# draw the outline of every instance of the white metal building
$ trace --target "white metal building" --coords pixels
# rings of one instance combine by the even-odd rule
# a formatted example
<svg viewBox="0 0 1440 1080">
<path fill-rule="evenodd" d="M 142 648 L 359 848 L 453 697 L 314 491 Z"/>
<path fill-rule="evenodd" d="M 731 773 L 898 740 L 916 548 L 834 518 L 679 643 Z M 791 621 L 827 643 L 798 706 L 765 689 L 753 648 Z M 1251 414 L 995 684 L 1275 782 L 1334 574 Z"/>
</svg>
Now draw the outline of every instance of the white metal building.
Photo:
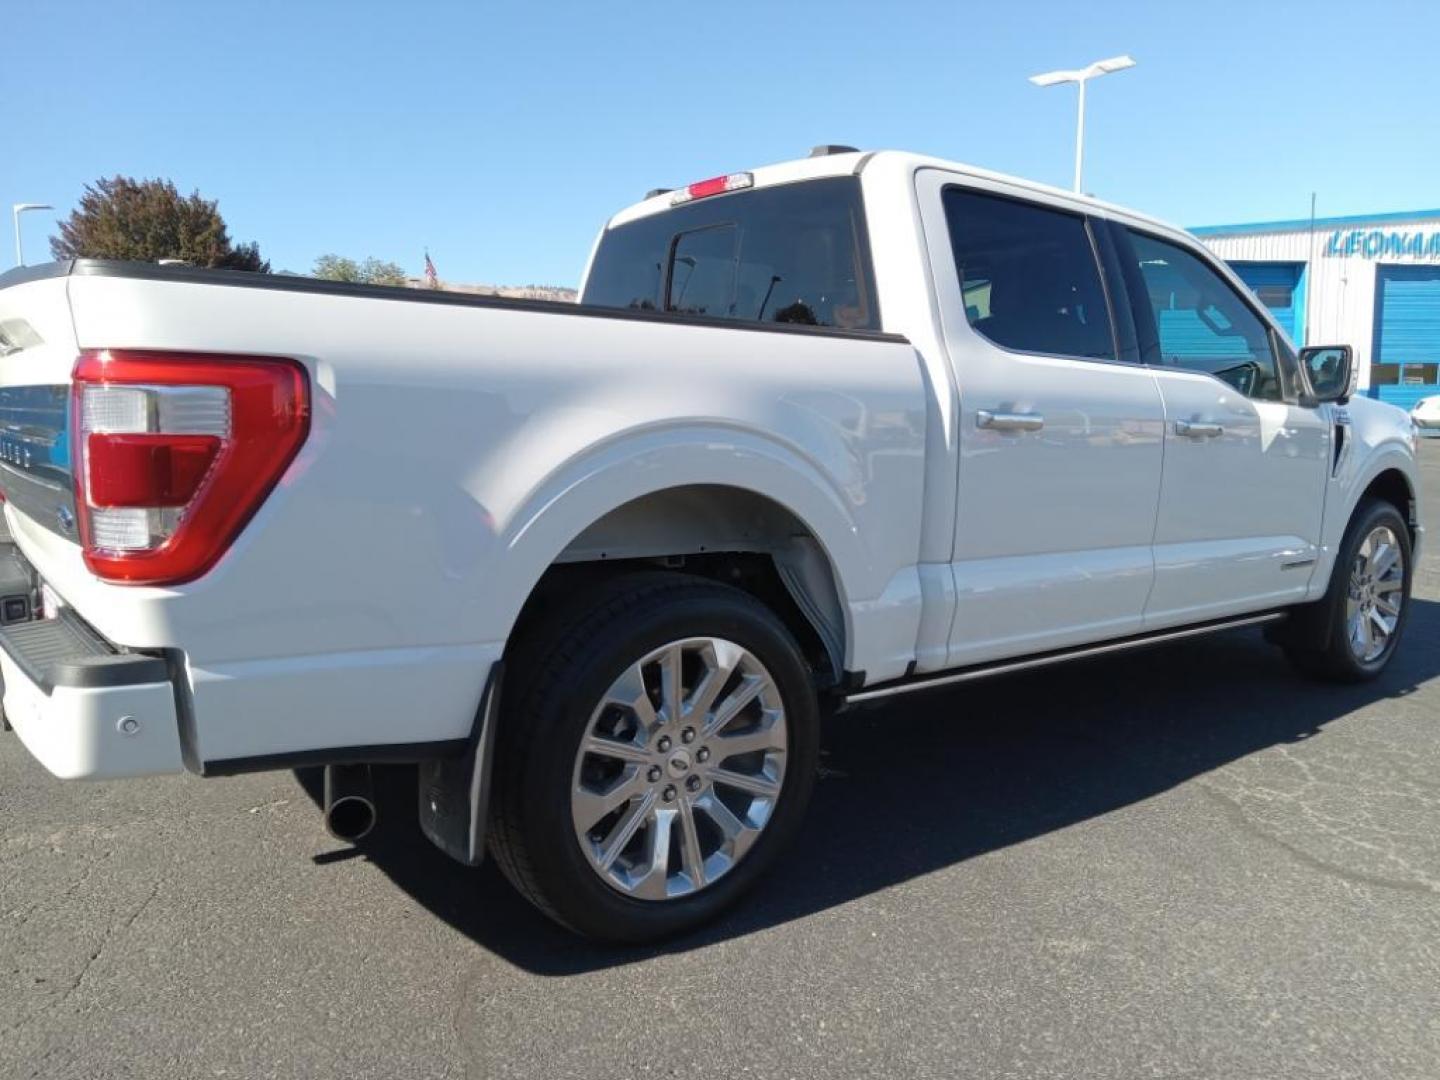
<svg viewBox="0 0 1440 1080">
<path fill-rule="evenodd" d="M 1354 347 L 1362 385 L 1371 395 L 1408 407 L 1417 397 L 1440 392 L 1440 209 L 1422 211 L 1204 227 L 1190 230 L 1236 270 L 1277 318 L 1297 345 L 1348 344 Z"/>
</svg>

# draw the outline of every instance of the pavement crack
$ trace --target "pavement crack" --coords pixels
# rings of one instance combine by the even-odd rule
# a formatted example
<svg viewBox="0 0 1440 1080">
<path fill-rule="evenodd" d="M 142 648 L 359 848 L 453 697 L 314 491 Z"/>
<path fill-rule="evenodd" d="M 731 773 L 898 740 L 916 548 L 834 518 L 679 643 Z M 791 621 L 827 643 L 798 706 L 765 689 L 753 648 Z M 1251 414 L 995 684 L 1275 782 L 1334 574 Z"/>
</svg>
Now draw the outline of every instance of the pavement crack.
<svg viewBox="0 0 1440 1080">
<path fill-rule="evenodd" d="M 102 958 L 113 940 L 129 931 L 134 924 L 156 898 L 161 885 L 161 881 L 155 881 L 144 899 L 125 917 L 108 928 L 97 945 L 90 953 L 77 972 L 71 977 L 69 985 L 50 1001 L 34 1013 L 15 1024 L 0 1031 L 0 1036 L 9 1036 L 18 1032 L 62 1004 L 81 988 L 92 966 Z"/>
<path fill-rule="evenodd" d="M 1367 885 L 1427 896 L 1440 895 L 1440 882 L 1433 881 L 1391 853 L 1384 853 L 1400 861 L 1405 869 L 1418 876 L 1415 880 L 1397 879 L 1341 866 L 1315 855 L 1296 844 L 1262 827 L 1249 816 L 1239 801 L 1226 795 L 1203 782 L 1200 786 L 1203 793 L 1223 811 L 1237 827 L 1248 834 L 1268 842 L 1284 850 L 1300 863 L 1321 873 L 1351 884 Z M 1349 841 L 1373 850 L 1380 850 L 1352 837 L 1344 837 Z"/>
</svg>

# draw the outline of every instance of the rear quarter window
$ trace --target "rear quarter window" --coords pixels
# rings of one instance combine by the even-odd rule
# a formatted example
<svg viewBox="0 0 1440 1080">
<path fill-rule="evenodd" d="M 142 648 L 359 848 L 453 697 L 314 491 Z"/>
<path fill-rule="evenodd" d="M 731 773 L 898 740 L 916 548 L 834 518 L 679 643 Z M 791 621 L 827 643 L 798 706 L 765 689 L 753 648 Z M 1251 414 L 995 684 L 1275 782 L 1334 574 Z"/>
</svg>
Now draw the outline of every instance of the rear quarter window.
<svg viewBox="0 0 1440 1080">
<path fill-rule="evenodd" d="M 603 235 L 580 301 L 589 305 L 705 316 L 744 322 L 781 323 L 876 331 L 879 323 L 857 178 L 838 177 L 728 194 L 701 200 L 612 228 Z"/>
</svg>

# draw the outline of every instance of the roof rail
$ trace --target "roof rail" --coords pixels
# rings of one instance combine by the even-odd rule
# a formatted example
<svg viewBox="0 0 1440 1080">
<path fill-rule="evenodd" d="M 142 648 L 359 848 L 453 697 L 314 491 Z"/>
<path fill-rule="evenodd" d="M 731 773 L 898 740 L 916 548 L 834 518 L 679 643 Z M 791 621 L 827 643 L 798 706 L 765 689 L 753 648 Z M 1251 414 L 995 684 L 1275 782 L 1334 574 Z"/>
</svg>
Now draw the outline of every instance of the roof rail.
<svg viewBox="0 0 1440 1080">
<path fill-rule="evenodd" d="M 651 189 L 646 193 L 645 198 L 649 199 L 660 195 L 667 194 L 674 190 L 671 188 L 660 187 Z"/>
<path fill-rule="evenodd" d="M 859 152 L 857 147 L 839 144 L 822 144 L 814 147 L 810 150 L 808 157 L 813 158 L 829 156 L 839 154 Z"/>
</svg>

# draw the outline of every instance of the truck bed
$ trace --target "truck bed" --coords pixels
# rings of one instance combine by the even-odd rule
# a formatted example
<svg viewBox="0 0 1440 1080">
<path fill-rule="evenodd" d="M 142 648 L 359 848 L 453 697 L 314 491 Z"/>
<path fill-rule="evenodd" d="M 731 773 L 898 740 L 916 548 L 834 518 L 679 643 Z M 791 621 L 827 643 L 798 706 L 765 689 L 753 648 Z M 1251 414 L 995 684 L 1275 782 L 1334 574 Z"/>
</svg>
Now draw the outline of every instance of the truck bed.
<svg viewBox="0 0 1440 1080">
<path fill-rule="evenodd" d="M 924 476 L 925 392 L 914 349 L 896 335 L 324 281 L 290 276 L 79 260 L 9 272 L 0 279 L 0 322 L 10 346 L 0 361 L 0 436 L 15 453 L 0 463 L 8 487 L 21 486 L 44 461 L 50 502 L 10 502 L 4 514 L 20 552 L 54 593 L 114 648 L 166 657 L 172 667 L 184 765 L 203 773 L 270 767 L 358 748 L 395 754 L 467 737 L 486 677 L 534 583 L 591 525 L 621 504 L 679 484 L 740 488 L 789 507 L 834 543 L 826 555 L 847 587 L 834 618 L 865 612 L 847 646 L 872 670 L 900 674 L 913 647 L 918 604 L 915 568 Z M 282 357 L 305 368 L 310 398 L 308 437 L 284 475 L 214 567 L 195 580 L 173 585 L 117 585 L 90 572 L 73 529 L 63 406 L 38 419 L 15 403 L 26 396 L 65 394 L 78 354 L 105 350 L 142 352 L 182 366 L 195 356 Z M 181 768 L 166 756 L 151 771 Z"/>
</svg>

